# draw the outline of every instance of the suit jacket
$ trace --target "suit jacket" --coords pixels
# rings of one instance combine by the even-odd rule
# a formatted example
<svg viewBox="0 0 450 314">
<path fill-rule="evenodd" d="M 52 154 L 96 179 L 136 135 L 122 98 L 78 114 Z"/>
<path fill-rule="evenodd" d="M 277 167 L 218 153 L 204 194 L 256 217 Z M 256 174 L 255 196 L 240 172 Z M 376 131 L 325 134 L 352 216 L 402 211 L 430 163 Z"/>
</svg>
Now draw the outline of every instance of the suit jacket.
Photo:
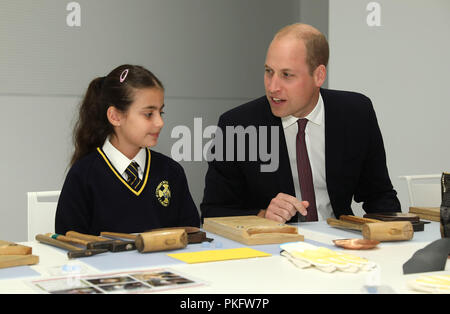
<svg viewBox="0 0 450 314">
<path fill-rule="evenodd" d="M 320 89 L 324 104 L 325 126 L 325 162 L 327 189 L 335 216 L 352 215 L 351 203 L 353 198 L 358 202 L 363 202 L 363 209 L 367 212 L 401 211 L 400 204 L 390 180 L 387 168 L 383 141 L 371 100 L 364 95 L 352 92 Z M 262 209 L 266 209 L 272 199 L 280 192 L 295 196 L 292 174 L 281 119 L 272 114 L 267 98 L 264 96 L 226 112 L 220 117 L 218 125 L 225 135 L 226 126 L 256 126 L 279 126 L 279 168 L 273 172 L 261 172 L 260 167 L 263 162 L 259 157 L 257 161 L 236 161 L 236 153 L 234 161 L 226 161 L 224 148 L 224 161 L 215 160 L 210 161 L 205 180 L 204 198 L 201 206 L 202 218 L 209 217 L 248 215 L 255 215 Z"/>
</svg>

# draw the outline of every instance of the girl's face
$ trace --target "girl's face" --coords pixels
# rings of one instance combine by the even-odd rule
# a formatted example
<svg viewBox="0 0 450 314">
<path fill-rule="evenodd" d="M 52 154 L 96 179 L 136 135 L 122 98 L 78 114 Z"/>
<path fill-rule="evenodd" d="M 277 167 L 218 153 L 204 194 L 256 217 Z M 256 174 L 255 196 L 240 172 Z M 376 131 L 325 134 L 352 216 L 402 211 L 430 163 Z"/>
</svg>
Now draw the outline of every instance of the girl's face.
<svg viewBox="0 0 450 314">
<path fill-rule="evenodd" d="M 124 113 L 118 110 L 114 107 L 110 107 L 114 115 L 111 119 L 108 115 L 110 122 L 114 124 L 115 133 L 110 139 L 112 144 L 130 159 L 134 158 L 142 147 L 151 147 L 156 145 L 158 140 L 159 134 L 164 124 L 162 117 L 164 104 L 164 91 L 158 88 L 146 88 L 144 89 L 135 90 L 133 103 L 129 107 L 128 111 Z"/>
</svg>

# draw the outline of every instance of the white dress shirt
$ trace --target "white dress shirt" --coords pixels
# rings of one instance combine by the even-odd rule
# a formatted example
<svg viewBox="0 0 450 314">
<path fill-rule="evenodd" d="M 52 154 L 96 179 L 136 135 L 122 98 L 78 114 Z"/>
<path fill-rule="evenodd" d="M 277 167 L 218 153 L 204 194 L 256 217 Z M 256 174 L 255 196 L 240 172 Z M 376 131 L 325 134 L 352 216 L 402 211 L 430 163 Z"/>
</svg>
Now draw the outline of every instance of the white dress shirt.
<svg viewBox="0 0 450 314">
<path fill-rule="evenodd" d="M 323 100 L 320 94 L 318 102 L 312 112 L 304 118 L 308 120 L 305 131 L 305 140 L 311 167 L 316 200 L 316 204 L 319 220 L 325 220 L 330 217 L 334 217 L 326 185 L 325 158 L 325 130 L 324 107 Z M 297 199 L 302 200 L 298 176 L 296 156 L 296 139 L 298 131 L 297 117 L 292 116 L 282 117 L 282 123 L 286 141 L 296 196 Z"/>
<path fill-rule="evenodd" d="M 142 181 L 143 177 L 146 163 L 146 148 L 141 148 L 137 155 L 131 160 L 127 158 L 127 157 L 111 144 L 109 136 L 107 137 L 102 148 L 103 152 L 104 152 L 111 163 L 114 167 L 121 175 L 126 181 L 129 178 L 125 171 L 132 161 L 134 161 L 139 165 L 138 172 L 139 177 Z"/>
</svg>

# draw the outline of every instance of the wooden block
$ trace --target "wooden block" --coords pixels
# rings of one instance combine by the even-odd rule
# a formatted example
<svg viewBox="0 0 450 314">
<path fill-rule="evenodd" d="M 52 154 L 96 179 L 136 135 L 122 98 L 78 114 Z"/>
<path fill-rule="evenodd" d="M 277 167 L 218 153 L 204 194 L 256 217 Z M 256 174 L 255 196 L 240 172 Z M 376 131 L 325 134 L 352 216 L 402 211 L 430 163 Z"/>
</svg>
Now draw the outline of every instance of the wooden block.
<svg viewBox="0 0 450 314">
<path fill-rule="evenodd" d="M 0 258 L 0 268 L 5 268 L 18 266 L 31 265 L 37 264 L 39 261 L 39 257 L 34 255 L 1 255 Z"/>
<path fill-rule="evenodd" d="M 27 246 L 20 245 L 13 242 L 4 241 L 0 240 L 0 255 L 28 255 L 32 253 L 32 248 Z"/>
<path fill-rule="evenodd" d="M 214 233 L 247 245 L 274 244 L 289 242 L 300 241 L 304 241 L 304 236 L 299 234 L 296 227 L 280 223 L 267 219 L 256 216 L 232 216 L 230 217 L 206 218 L 204 220 L 203 229 L 212 233 Z"/>
<path fill-rule="evenodd" d="M 417 215 L 422 219 L 439 222 L 440 220 L 440 208 L 438 207 L 409 207 L 409 212 Z"/>
</svg>

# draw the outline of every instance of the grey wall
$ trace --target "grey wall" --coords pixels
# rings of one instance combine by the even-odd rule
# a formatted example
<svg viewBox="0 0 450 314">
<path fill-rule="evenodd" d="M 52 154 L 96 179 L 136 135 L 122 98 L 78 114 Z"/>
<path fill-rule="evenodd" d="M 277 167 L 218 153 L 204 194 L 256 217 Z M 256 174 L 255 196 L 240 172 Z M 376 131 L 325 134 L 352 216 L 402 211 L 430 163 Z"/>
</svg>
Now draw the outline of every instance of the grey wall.
<svg viewBox="0 0 450 314">
<path fill-rule="evenodd" d="M 300 15 L 299 19 L 302 23 L 309 24 L 315 27 L 324 34 L 328 39 L 329 29 L 329 0 L 304 0 L 300 2 Z M 328 88 L 328 77 L 321 87 Z"/>
<path fill-rule="evenodd" d="M 95 77 L 105 75 L 116 66 L 124 63 L 141 64 L 152 70 L 166 85 L 166 125 L 156 149 L 170 156 L 171 145 L 177 140 L 170 138 L 172 127 L 184 124 L 193 130 L 193 117 L 202 117 L 204 126 L 216 124 L 218 117 L 222 112 L 263 94 L 263 67 L 266 49 L 274 33 L 283 26 L 299 20 L 300 4 L 298 0 L 273 1 L 269 0 L 146 0 L 121 1 L 117 0 L 76 1 L 81 5 L 81 27 L 69 27 L 66 23 L 66 5 L 71 1 L 51 0 L 32 1 L 26 0 L 0 2 L 0 104 L 2 108 L 2 122 L 0 126 L 0 141 L 2 145 L 0 196 L 0 240 L 26 241 L 26 191 L 61 190 L 72 148 L 71 133 L 77 106 L 89 82 Z M 204 186 L 205 162 L 182 162 L 187 174 L 191 191 L 196 203 L 200 203 Z"/>
<path fill-rule="evenodd" d="M 397 176 L 411 174 L 432 174 L 450 170 L 450 148 L 448 136 L 450 132 L 450 108 L 449 104 L 450 94 L 448 74 L 450 67 L 450 2 L 446 0 L 398 0 L 394 1 L 378 0 L 381 10 L 381 26 L 370 27 L 365 20 L 370 12 L 365 9 L 369 1 L 351 0 L 330 1 L 329 16 L 329 39 L 331 50 L 329 69 L 329 88 L 352 90 L 362 92 L 372 99 L 384 139 L 389 170 L 393 184 L 397 190 L 404 211 L 408 211 L 409 201 L 405 182 Z"/>
</svg>

